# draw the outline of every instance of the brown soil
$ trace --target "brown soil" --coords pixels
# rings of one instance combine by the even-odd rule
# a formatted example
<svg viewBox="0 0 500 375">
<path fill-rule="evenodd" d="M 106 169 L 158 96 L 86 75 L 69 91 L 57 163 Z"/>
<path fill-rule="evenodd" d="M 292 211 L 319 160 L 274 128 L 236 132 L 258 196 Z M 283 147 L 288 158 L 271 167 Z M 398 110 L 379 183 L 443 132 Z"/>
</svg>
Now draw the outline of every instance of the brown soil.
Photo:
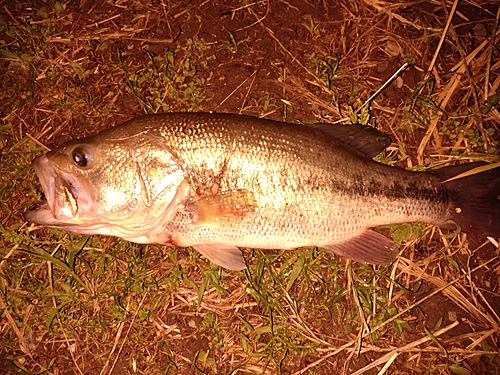
<svg viewBox="0 0 500 375">
<path fill-rule="evenodd" d="M 275 1 L 271 2 L 193 1 L 122 1 L 83 0 L 69 3 L 60 24 L 69 39 L 56 42 L 68 44 L 66 59 L 69 63 L 81 58 L 91 77 L 73 77 L 74 96 L 91 99 L 95 112 L 82 112 L 76 107 L 61 112 L 52 122 L 53 131 L 37 139 L 51 148 L 68 139 L 90 134 L 143 113 L 139 103 L 131 92 L 115 80 L 109 60 L 125 65 L 132 72 L 142 68 L 152 56 L 158 56 L 196 36 L 202 39 L 215 57 L 207 61 L 207 67 L 196 72 L 196 77 L 205 79 L 206 98 L 201 105 L 201 110 L 244 114 L 288 121 L 337 120 L 346 115 L 348 106 L 358 107 L 404 63 L 404 56 L 411 56 L 415 63 L 375 99 L 370 113 L 379 128 L 406 143 L 411 163 L 406 159 L 401 166 L 416 165 L 417 148 L 427 130 L 417 127 L 409 131 L 394 122 L 409 104 L 408 99 L 423 79 L 439 40 L 446 17 L 440 2 L 422 2 L 413 5 L 398 2 L 386 3 L 382 10 L 372 1 Z M 462 336 L 467 345 L 466 335 L 484 328 L 487 324 L 460 307 L 447 295 L 437 294 L 409 312 L 412 330 L 389 339 L 392 346 L 403 346 L 420 337 L 425 328 L 431 331 L 458 321 L 463 323 L 440 338 L 451 349 L 454 338 Z M 150 332 L 151 341 L 159 340 L 152 357 L 157 370 L 171 368 L 173 373 L 194 374 L 193 366 L 173 370 L 172 357 L 192 359 L 200 350 L 209 350 L 209 339 L 196 330 L 202 321 L 187 309 L 163 315 L 164 321 L 180 330 L 183 338 L 164 341 Z M 464 49 L 468 54 L 494 32 L 498 4 L 492 1 L 479 6 L 473 2 L 462 3 L 452 25 Z M 366 366 L 381 356 L 372 350 L 354 360 L 344 351 L 306 372 L 313 374 L 351 373 Z M 473 274 L 473 282 L 493 310 L 500 314 L 500 268 L 487 267 Z M 36 9 L 52 7 L 52 2 L 33 1 L 31 6 L 6 2 L 0 11 L 4 23 L 22 26 L 37 20 Z M 31 134 L 40 134 L 48 114 L 38 109 L 50 108 L 49 97 L 32 101 L 26 98 L 15 98 L 24 102 L 23 130 Z M 439 55 L 433 75 L 441 88 L 448 82 L 450 69 L 461 60 L 460 52 L 449 43 L 445 43 Z M 36 356 L 56 360 L 50 373 L 59 374 L 76 373 L 69 356 L 59 343 L 39 347 Z M 499 357 L 475 356 L 463 361 L 470 374 L 494 374 L 500 366 Z M 330 338 L 337 338 L 340 347 L 346 340 L 338 334 L 343 326 L 328 316 L 318 316 L 316 320 L 309 316 L 311 327 Z M 480 249 L 471 259 L 466 252 L 457 255 L 461 269 L 471 269 L 499 255 L 492 245 Z M 292 355 L 284 363 L 283 374 L 293 374 L 324 356 L 317 353 L 309 356 Z M 144 357 L 143 349 L 130 343 L 123 350 L 112 374 L 127 373 L 131 361 L 139 352 Z M 418 353 L 410 361 L 398 359 L 387 372 L 393 374 L 425 373 L 425 369 L 418 366 Z M 436 289 L 436 285 L 424 279 L 420 288 L 406 300 L 408 304 L 418 301 Z M 443 259 L 426 272 L 445 278 L 458 272 Z M 455 101 L 474 108 L 474 98 L 457 90 L 445 111 L 456 110 Z M 84 374 L 98 374 L 101 367 L 92 365 L 93 359 L 88 353 L 82 358 Z M 273 373 L 260 363 L 254 362 L 253 367 L 231 373 Z M 7 111 L 12 89 L 1 89 L 2 110 Z M 421 260 L 433 254 L 427 245 L 420 254 L 416 248 L 411 255 Z M 424 155 L 428 161 L 440 146 L 431 142 Z M 339 66 L 328 87 L 326 83 L 329 68 L 338 62 Z M 498 331 L 487 339 L 490 348 L 498 348 Z M 100 38 L 87 42 L 96 32 L 114 35 L 106 39 Z M 485 128 L 496 126 L 494 117 L 484 119 Z M 100 118 L 98 129 L 89 127 L 90 119 Z M 383 364 L 363 373 L 378 374 Z M 493 52 L 492 65 L 498 64 L 498 49 Z M 220 373 L 229 373 L 230 368 L 220 363 Z M 25 89 L 36 94 L 36 81 Z M 414 274 L 408 286 L 415 286 L 419 277 Z M 5 88 L 18 84 L 14 81 L 4 81 Z M 106 112 L 102 109 L 111 103 L 114 110 Z M 451 373 L 448 368 L 440 368 L 440 374 Z M 183 110 L 172 103 L 172 110 Z M 8 349 L 1 356 L 11 357 Z M 234 325 L 241 324 L 235 314 Z M 498 79 L 498 67 L 492 73 Z M 60 58 L 54 49 L 53 59 Z M 4 60 L 0 69 L 8 67 Z M 199 368 L 198 373 L 210 370 Z"/>
</svg>

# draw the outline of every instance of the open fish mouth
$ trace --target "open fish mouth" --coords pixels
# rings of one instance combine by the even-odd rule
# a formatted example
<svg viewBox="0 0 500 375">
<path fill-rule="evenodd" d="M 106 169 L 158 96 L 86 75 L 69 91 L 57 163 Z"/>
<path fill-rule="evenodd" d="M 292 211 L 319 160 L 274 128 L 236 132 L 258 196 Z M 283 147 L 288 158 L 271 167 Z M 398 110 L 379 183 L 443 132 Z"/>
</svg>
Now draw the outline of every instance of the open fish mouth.
<svg viewBox="0 0 500 375">
<path fill-rule="evenodd" d="M 81 185 L 76 178 L 72 177 L 65 173 L 57 172 L 51 164 L 46 155 L 36 158 L 33 162 L 33 166 L 40 183 L 45 199 L 41 201 L 32 209 L 24 214 L 24 217 L 27 221 L 43 225 L 60 225 L 71 221 L 76 218 L 79 210 L 78 201 L 78 197 L 82 190 Z"/>
</svg>

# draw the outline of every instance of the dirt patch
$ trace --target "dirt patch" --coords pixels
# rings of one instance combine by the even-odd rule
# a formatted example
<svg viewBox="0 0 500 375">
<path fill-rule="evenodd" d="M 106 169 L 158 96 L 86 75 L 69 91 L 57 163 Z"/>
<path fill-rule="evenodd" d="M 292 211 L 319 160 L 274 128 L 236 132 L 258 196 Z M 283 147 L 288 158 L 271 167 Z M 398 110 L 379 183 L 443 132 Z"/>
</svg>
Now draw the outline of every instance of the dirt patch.
<svg viewBox="0 0 500 375">
<path fill-rule="evenodd" d="M 247 273 L 228 274 L 212 267 L 195 252 L 148 248 L 148 262 L 141 259 L 145 247 L 114 249 L 116 239 L 66 250 L 79 240 L 72 237 L 54 237 L 53 231 L 21 232 L 26 197 L 36 195 L 35 188 L 19 176 L 33 175 L 22 148 L 28 138 L 52 148 L 69 139 L 88 135 L 144 113 L 196 110 L 236 113 L 292 122 L 358 122 L 387 131 L 393 141 L 383 161 L 411 168 L 425 161 L 435 165 L 459 155 L 489 158 L 498 154 L 498 122 L 499 54 L 490 41 L 496 41 L 498 4 L 494 1 L 460 4 L 449 35 L 427 77 L 449 10 L 434 2 L 308 1 L 243 2 L 219 1 L 121 1 L 85 0 L 66 4 L 57 1 L 11 2 L 1 8 L 0 68 L 4 85 L 0 93 L 2 157 L 15 153 L 19 164 L 8 170 L 10 183 L 1 223 L 3 236 L 2 301 L 4 335 L 0 342 L 0 365 L 9 373 L 97 374 L 104 373 L 253 373 L 378 374 L 387 362 L 391 373 L 493 373 L 497 367 L 500 268 L 498 249 L 490 242 L 426 229 L 419 241 L 408 235 L 400 264 L 388 269 L 348 264 L 328 253 L 310 249 L 291 252 L 244 250 L 251 267 Z M 407 61 L 412 64 L 371 102 L 369 113 L 361 111 L 363 103 Z M 31 353 L 24 347 L 31 328 L 36 349 Z M 38 253 L 34 247 L 34 240 L 44 239 Z M 460 70 L 464 55 L 469 56 L 467 68 Z M 432 132 L 432 120 L 440 119 Z"/>
</svg>

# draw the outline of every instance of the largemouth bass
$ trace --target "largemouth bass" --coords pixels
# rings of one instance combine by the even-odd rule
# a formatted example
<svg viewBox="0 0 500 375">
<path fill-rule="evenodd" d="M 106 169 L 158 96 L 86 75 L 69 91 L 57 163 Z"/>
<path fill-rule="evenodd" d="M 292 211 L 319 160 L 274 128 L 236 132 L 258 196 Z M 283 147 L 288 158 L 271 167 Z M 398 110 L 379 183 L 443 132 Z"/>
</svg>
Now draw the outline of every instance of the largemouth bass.
<svg viewBox="0 0 500 375">
<path fill-rule="evenodd" d="M 194 248 L 211 261 L 230 270 L 240 270 L 247 266 L 239 248 L 288 249 L 309 246 L 317 246 L 358 261 L 374 264 L 388 264 L 398 255 L 398 248 L 392 240 L 370 229 L 379 225 L 409 222 L 424 222 L 438 225 L 453 219 L 464 232 L 500 237 L 500 168 L 447 182 L 449 178 L 477 166 L 477 163 L 442 168 L 431 172 L 413 172 L 375 162 L 371 158 L 386 147 L 388 138 L 371 127 L 319 125 L 312 127 L 230 114 L 194 113 L 170 113 L 139 117 L 90 137 L 70 141 L 34 160 L 33 165 L 46 199 L 25 214 L 26 221 L 79 233 L 117 236 L 138 243 L 153 243 Z"/>
</svg>

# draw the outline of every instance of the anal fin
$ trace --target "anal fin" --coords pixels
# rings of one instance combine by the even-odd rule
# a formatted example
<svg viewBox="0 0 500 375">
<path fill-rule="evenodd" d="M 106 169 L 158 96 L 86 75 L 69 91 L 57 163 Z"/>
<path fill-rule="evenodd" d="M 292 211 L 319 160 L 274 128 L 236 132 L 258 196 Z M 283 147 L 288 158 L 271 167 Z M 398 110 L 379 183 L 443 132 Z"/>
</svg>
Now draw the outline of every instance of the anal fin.
<svg viewBox="0 0 500 375">
<path fill-rule="evenodd" d="M 201 244 L 192 246 L 195 250 L 199 251 L 202 255 L 212 262 L 222 267 L 233 271 L 242 270 L 246 268 L 246 263 L 244 258 L 240 249 L 235 246 L 228 245 L 224 244 Z"/>
<path fill-rule="evenodd" d="M 390 239 L 372 230 L 367 230 L 361 234 L 348 240 L 320 246 L 337 254 L 356 261 L 364 263 L 384 265 L 392 263 L 396 258 L 399 252 L 397 245 Z"/>
</svg>

